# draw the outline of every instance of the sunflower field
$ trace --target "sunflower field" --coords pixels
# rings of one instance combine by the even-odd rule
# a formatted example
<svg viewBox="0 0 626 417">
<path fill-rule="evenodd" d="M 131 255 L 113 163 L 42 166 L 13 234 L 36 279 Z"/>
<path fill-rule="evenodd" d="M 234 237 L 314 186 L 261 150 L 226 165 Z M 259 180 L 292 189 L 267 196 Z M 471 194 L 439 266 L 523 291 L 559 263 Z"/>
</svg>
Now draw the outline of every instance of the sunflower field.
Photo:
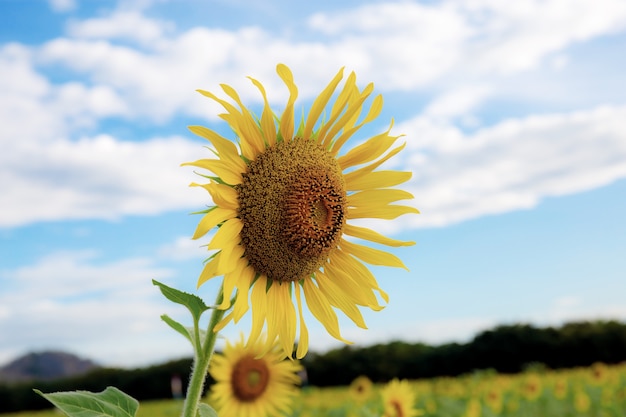
<svg viewBox="0 0 626 417">
<path fill-rule="evenodd" d="M 486 371 L 453 378 L 444 377 L 407 382 L 411 388 L 410 394 L 399 392 L 391 412 L 387 411 L 389 404 L 385 404 L 382 393 L 389 384 L 370 384 L 365 377 L 357 378 L 349 388 L 305 388 L 293 415 L 300 417 L 341 417 L 374 416 L 404 417 L 412 416 L 447 417 L 488 417 L 497 416 L 522 417 L 626 417 L 626 363 L 612 366 L 597 363 L 590 367 L 552 371 L 538 368 L 514 375 L 507 375 Z M 413 404 L 403 409 L 405 403 Z"/>
<path fill-rule="evenodd" d="M 374 384 L 365 376 L 356 378 L 349 387 L 303 387 L 293 406 L 292 417 L 371 417 L 375 416 L 402 417 L 424 416 L 431 417 L 626 417 L 626 363 L 618 365 L 606 365 L 597 363 L 590 367 L 552 371 L 538 367 L 520 374 L 506 375 L 488 371 L 482 371 L 469 375 L 451 378 L 445 377 L 404 382 L 406 386 L 387 384 Z M 179 417 L 182 404 L 181 400 L 142 401 L 137 417 Z M 1 415 L 3 417 L 59 417 L 59 411 L 20 412 Z M 408 386 L 409 390 L 402 390 Z"/>
</svg>

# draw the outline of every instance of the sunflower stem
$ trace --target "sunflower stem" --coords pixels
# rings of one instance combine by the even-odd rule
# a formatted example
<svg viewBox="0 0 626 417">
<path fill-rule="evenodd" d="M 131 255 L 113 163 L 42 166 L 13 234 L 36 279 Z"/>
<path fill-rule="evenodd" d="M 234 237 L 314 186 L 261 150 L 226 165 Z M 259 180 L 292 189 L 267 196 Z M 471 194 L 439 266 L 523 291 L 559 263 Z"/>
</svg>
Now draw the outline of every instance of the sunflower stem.
<svg viewBox="0 0 626 417">
<path fill-rule="evenodd" d="M 202 394 L 211 358 L 214 350 L 217 334 L 214 330 L 215 326 L 221 321 L 226 311 L 215 308 L 212 312 L 205 336 L 204 343 L 196 343 L 194 346 L 194 359 L 188 388 L 183 408 L 182 417 L 197 417 L 198 407 Z M 223 287 L 220 287 L 216 300 L 216 305 L 220 305 L 223 298 Z M 196 321 L 193 328 L 198 329 L 198 324 Z M 196 340 L 199 340 L 199 336 L 196 336 Z"/>
</svg>

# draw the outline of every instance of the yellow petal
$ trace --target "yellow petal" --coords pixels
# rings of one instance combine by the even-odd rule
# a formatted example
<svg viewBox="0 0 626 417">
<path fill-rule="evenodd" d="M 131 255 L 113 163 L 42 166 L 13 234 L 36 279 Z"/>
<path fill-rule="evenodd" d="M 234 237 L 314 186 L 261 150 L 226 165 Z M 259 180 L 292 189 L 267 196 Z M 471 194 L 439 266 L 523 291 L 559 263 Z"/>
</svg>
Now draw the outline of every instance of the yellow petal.
<svg viewBox="0 0 626 417">
<path fill-rule="evenodd" d="M 238 294 L 234 306 L 234 320 L 236 324 L 245 314 L 248 311 L 249 307 L 248 301 L 249 291 L 255 277 L 255 269 L 248 265 L 243 270 L 238 280 L 237 284 Z"/>
<path fill-rule="evenodd" d="M 198 280 L 197 287 L 200 287 L 204 283 L 210 279 L 218 275 L 217 270 L 217 266 L 219 262 L 220 253 L 217 253 L 213 258 L 206 263 L 202 271 Z"/>
<path fill-rule="evenodd" d="M 409 241 L 403 241 L 392 239 L 376 232 L 370 229 L 353 225 L 345 224 L 343 228 L 343 232 L 347 235 L 370 241 L 381 244 L 394 247 L 407 246 L 411 246 L 415 244 L 415 242 Z"/>
<path fill-rule="evenodd" d="M 209 182 L 211 183 L 203 184 L 191 183 L 190 186 L 198 186 L 203 188 L 209 192 L 214 203 L 218 206 L 226 209 L 237 210 L 239 206 L 238 199 L 238 194 L 235 188 L 227 185 L 214 182 Z"/>
<path fill-rule="evenodd" d="M 296 321 L 295 320 L 295 309 L 289 293 L 289 288 L 292 284 L 286 283 L 278 284 L 275 280 L 267 292 L 268 304 L 268 327 L 275 327 L 279 337 L 279 341 L 284 352 L 291 357 L 295 340 Z"/>
<path fill-rule="evenodd" d="M 411 178 L 412 174 L 411 172 L 394 171 L 380 171 L 368 172 L 361 175 L 349 175 L 354 173 L 352 172 L 344 176 L 346 183 L 346 187 L 348 191 L 352 191 L 376 188 L 380 188 L 391 187 L 406 182 Z"/>
<path fill-rule="evenodd" d="M 253 285 L 250 295 L 251 303 L 254 307 L 252 310 L 251 329 L 249 340 L 257 340 L 263 329 L 267 316 L 267 297 L 266 293 L 267 281 L 267 276 L 261 275 Z M 268 339 L 275 339 L 276 334 L 270 334 L 268 328 Z"/>
<path fill-rule="evenodd" d="M 395 219 L 401 215 L 413 213 L 414 214 L 419 214 L 419 210 L 413 207 L 398 205 L 370 205 L 372 206 L 356 207 L 348 207 L 347 212 L 347 218 L 350 219 L 366 218 Z"/>
<path fill-rule="evenodd" d="M 303 286 L 305 298 L 310 311 L 333 337 L 346 343 L 351 343 L 343 338 L 340 333 L 338 320 L 336 314 L 331 307 L 328 301 L 314 284 L 312 279 L 304 279 Z"/>
<path fill-rule="evenodd" d="M 214 327 L 213 331 L 217 333 L 218 332 L 222 330 L 233 318 L 233 312 L 231 311 Z M 214 360 L 215 356 L 211 358 Z"/>
<path fill-rule="evenodd" d="M 217 159 L 202 159 L 197 161 L 180 164 L 183 166 L 194 166 L 209 170 L 214 173 L 226 183 L 232 185 L 240 184 L 242 181 L 242 172 L 236 169 L 224 161 Z"/>
<path fill-rule="evenodd" d="M 231 87 L 225 84 L 220 84 L 225 93 L 234 100 L 239 105 L 241 112 L 241 119 L 239 127 L 243 135 L 242 140 L 247 140 L 257 155 L 263 152 L 265 148 L 265 146 L 262 134 L 256 122 L 245 105 L 242 102 L 237 92 Z"/>
<path fill-rule="evenodd" d="M 323 91 L 319 95 L 314 101 L 309 112 L 302 136 L 307 139 L 311 138 L 313 129 L 319 118 L 319 117 L 331 98 L 337 86 L 343 77 L 343 72 L 344 68 L 342 67 L 338 73 Z"/>
<path fill-rule="evenodd" d="M 300 284 L 294 284 L 297 303 L 299 317 L 300 335 L 297 348 L 296 355 L 296 359 L 301 359 L 305 356 L 308 351 L 309 341 L 308 330 L 306 326 L 303 314 L 302 307 L 302 301 L 300 291 Z"/>
<path fill-rule="evenodd" d="M 235 270 L 237 266 L 241 263 L 246 262 L 245 258 L 243 258 L 244 250 L 243 246 L 236 243 L 231 243 L 224 246 L 221 252 L 221 257 L 220 261 L 218 265 L 218 273 L 225 274 Z"/>
<path fill-rule="evenodd" d="M 209 140 L 215 149 L 220 159 L 227 161 L 239 170 L 239 172 L 246 172 L 246 164 L 240 157 L 236 147 L 234 143 L 215 132 L 203 126 L 189 126 L 188 128 L 191 132 L 208 140 Z"/>
<path fill-rule="evenodd" d="M 351 101 L 341 117 L 329 131 L 324 139 L 325 143 L 329 143 L 338 133 L 342 129 L 347 128 L 347 129 L 351 128 L 354 122 L 353 118 L 361 111 L 364 101 L 366 100 L 373 90 L 373 84 L 369 83 L 366 87 L 363 92 L 359 95 L 357 99 Z"/>
<path fill-rule="evenodd" d="M 403 268 L 409 270 L 398 257 L 390 253 L 366 246 L 353 243 L 342 238 L 340 245 L 343 250 L 355 256 L 365 262 L 372 265 L 395 267 Z"/>
<path fill-rule="evenodd" d="M 280 129 L 281 135 L 284 141 L 289 141 L 293 138 L 294 126 L 294 104 L 298 94 L 298 89 L 294 82 L 292 73 L 288 67 L 283 64 L 277 65 L 277 73 L 289 89 L 290 95 L 288 102 L 280 119 Z"/>
<path fill-rule="evenodd" d="M 389 136 L 387 131 L 369 139 L 365 142 L 353 148 L 345 155 L 338 158 L 337 161 L 343 170 L 352 166 L 369 162 L 380 156 L 387 151 L 400 136 Z"/>
<path fill-rule="evenodd" d="M 397 201 L 415 198 L 412 194 L 406 191 L 397 189 L 371 189 L 354 193 L 347 196 L 347 202 L 348 206 L 358 206 L 379 205 L 377 206 L 384 205 Z"/>
<path fill-rule="evenodd" d="M 210 230 L 214 227 L 223 222 L 227 220 L 235 218 L 237 216 L 237 212 L 235 210 L 218 207 L 214 207 L 203 216 L 198 225 L 193 235 L 192 239 L 196 239 L 206 234 Z"/>
<path fill-rule="evenodd" d="M 343 112 L 351 96 L 358 93 L 358 89 L 356 86 L 356 73 L 351 72 L 346 81 L 342 90 L 339 94 L 331 110 L 330 116 L 327 122 L 322 125 L 318 133 L 318 140 L 321 145 L 327 147 L 331 144 L 332 136 L 326 134 L 328 132 Z"/>
<path fill-rule="evenodd" d="M 227 221 L 219 228 L 214 237 L 208 245 L 208 249 L 220 249 L 239 244 L 240 240 L 239 234 L 243 228 L 243 224 L 241 220 L 237 218 L 232 218 Z"/>
<path fill-rule="evenodd" d="M 379 95 L 375 98 L 368 114 L 364 120 L 359 124 L 351 128 L 345 130 L 341 135 L 333 144 L 331 149 L 331 153 L 336 156 L 339 152 L 341 148 L 350 137 L 364 125 L 370 122 L 377 117 L 380 113 L 382 109 L 382 96 Z"/>
<path fill-rule="evenodd" d="M 338 286 L 324 274 L 319 270 L 316 274 L 316 280 L 320 290 L 325 297 L 329 300 L 330 304 L 338 308 L 358 326 L 364 329 L 367 328 L 362 315 L 359 310 L 349 297 L 346 297 L 340 287 Z"/>
<path fill-rule="evenodd" d="M 330 257 L 330 262 L 324 265 L 326 276 L 334 283 L 338 286 L 346 297 L 350 297 L 355 303 L 362 306 L 366 306 L 376 311 L 380 311 L 383 307 L 379 303 L 372 289 L 378 289 L 378 286 L 374 279 L 374 285 L 370 283 L 371 279 L 367 274 L 371 274 L 364 265 L 357 261 L 353 263 L 346 260 L 355 259 L 348 255 L 343 258 L 339 257 L 342 251 L 334 251 Z"/>
<path fill-rule="evenodd" d="M 260 91 L 262 95 L 264 102 L 264 107 L 260 122 L 266 143 L 271 147 L 276 143 L 276 125 L 275 125 L 273 112 L 269 104 L 266 94 L 266 92 L 262 84 L 253 78 L 249 77 L 252 82 Z"/>
</svg>

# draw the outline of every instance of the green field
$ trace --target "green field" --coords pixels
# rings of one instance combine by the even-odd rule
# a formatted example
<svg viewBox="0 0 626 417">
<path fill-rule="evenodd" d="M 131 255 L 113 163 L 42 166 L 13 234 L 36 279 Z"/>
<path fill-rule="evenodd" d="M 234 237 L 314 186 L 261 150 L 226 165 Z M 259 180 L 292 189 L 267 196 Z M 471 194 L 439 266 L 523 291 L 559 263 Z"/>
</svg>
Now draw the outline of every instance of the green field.
<svg viewBox="0 0 626 417">
<path fill-rule="evenodd" d="M 438 417 L 621 417 L 626 416 L 626 364 L 611 366 L 596 364 L 590 367 L 556 371 L 543 370 L 540 366 L 519 375 L 503 375 L 492 372 L 480 372 L 455 378 L 439 378 L 411 381 L 415 394 L 415 407 L 421 411 L 421 416 Z M 305 387 L 294 405 L 293 417 L 336 417 L 379 416 L 382 410 L 379 392 L 383 385 L 375 384 L 367 394 L 356 399 L 348 387 L 321 388 Z M 174 417 L 180 414 L 182 402 L 173 400 L 143 402 L 139 409 L 138 417 Z M 2 417 L 58 417 L 62 414 L 54 411 L 3 414 Z"/>
</svg>

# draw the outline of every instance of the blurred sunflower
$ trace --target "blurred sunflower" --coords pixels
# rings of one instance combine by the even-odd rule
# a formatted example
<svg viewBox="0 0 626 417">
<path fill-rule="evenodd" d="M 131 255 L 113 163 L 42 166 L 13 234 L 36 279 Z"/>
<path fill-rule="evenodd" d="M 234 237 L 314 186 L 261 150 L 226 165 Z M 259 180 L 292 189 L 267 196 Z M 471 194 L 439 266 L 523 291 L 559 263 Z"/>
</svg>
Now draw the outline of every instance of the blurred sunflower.
<svg viewBox="0 0 626 417">
<path fill-rule="evenodd" d="M 266 352 L 265 342 L 261 343 L 257 341 L 244 343 L 243 337 L 235 345 L 227 343 L 222 354 L 216 353 L 211 360 L 209 371 L 215 382 L 211 387 L 210 400 L 221 417 L 262 417 L 270 415 L 289 414 L 292 408 L 292 402 L 298 391 L 296 385 L 300 383 L 300 379 L 297 373 L 301 368 L 297 361 L 286 360 L 278 346 Z"/>
<path fill-rule="evenodd" d="M 286 355 L 291 357 L 299 328 L 297 357 L 302 358 L 308 350 L 308 333 L 303 314 L 304 301 L 313 315 L 333 337 L 348 343 L 340 334 L 335 308 L 341 310 L 359 327 L 367 328 L 358 306 L 381 310 L 376 292 L 387 302 L 388 297 L 364 263 L 375 265 L 406 268 L 399 258 L 387 252 L 346 240 L 346 236 L 395 247 L 415 244 L 389 238 L 367 228 L 349 224 L 349 220 L 368 218 L 391 219 L 407 213 L 419 213 L 415 208 L 391 203 L 414 198 L 409 192 L 391 188 L 410 179 L 412 173 L 376 169 L 403 149 L 404 145 L 393 147 L 399 136 L 390 136 L 390 130 L 372 137 L 347 152 L 341 152 L 344 144 L 364 125 L 375 119 L 382 110 L 382 96 L 375 97 L 365 117 L 359 122 L 364 103 L 373 91 L 373 83 L 360 92 L 354 72 L 349 76 L 337 95 L 333 106 L 329 103 L 343 77 L 343 68 L 314 101 L 307 117 L 295 126 L 294 105 L 298 92 L 291 71 L 285 65 L 279 64 L 276 70 L 291 94 L 280 118 L 271 110 L 263 85 L 251 78 L 263 97 L 264 107 L 260 118 L 256 118 L 243 104 L 235 90 L 226 84 L 220 87 L 237 106 L 205 90 L 200 93 L 218 102 L 227 112 L 219 116 L 228 123 L 239 140 L 239 147 L 212 130 L 199 126 L 190 126 L 192 132 L 210 141 L 217 159 L 203 159 L 185 164 L 208 170 L 215 176 L 203 175 L 210 180 L 201 186 L 209 192 L 215 205 L 204 212 L 193 237 L 198 239 L 215 227 L 219 227 L 207 248 L 217 252 L 206 264 L 199 278 L 199 286 L 213 277 L 223 275 L 224 302 L 218 308 L 229 309 L 232 295 L 237 292 L 233 308 L 217 327 L 216 332 L 232 320 L 239 321 L 252 306 L 251 338 L 255 339 L 265 328 L 270 344 L 277 336 Z"/>
<path fill-rule="evenodd" d="M 350 395 L 354 401 L 358 403 L 362 403 L 366 401 L 371 397 L 373 390 L 373 384 L 371 380 L 366 376 L 363 375 L 358 377 L 353 380 L 349 387 L 349 391 Z"/>
<path fill-rule="evenodd" d="M 383 417 L 414 417 L 424 414 L 421 410 L 416 409 L 414 405 L 415 401 L 415 393 L 407 380 L 399 380 L 395 378 L 382 388 L 381 395 L 384 409 L 383 413 Z"/>
</svg>

